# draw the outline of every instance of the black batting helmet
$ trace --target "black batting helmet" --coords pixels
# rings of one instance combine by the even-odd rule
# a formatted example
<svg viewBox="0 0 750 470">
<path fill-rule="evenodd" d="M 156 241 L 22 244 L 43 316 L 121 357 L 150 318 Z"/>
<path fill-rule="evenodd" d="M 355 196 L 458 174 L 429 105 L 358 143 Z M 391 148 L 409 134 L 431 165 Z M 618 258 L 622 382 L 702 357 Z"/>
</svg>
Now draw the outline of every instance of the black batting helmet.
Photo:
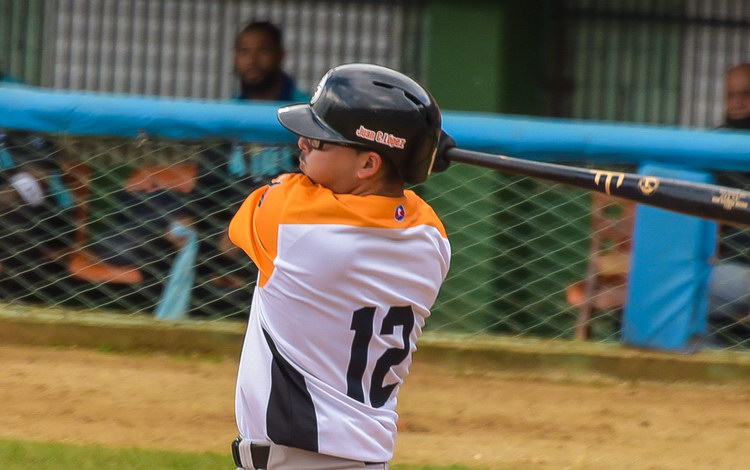
<svg viewBox="0 0 750 470">
<path fill-rule="evenodd" d="M 278 111 L 278 119 L 282 125 L 297 135 L 329 142 L 351 144 L 370 149 L 391 161 L 407 184 L 424 182 L 431 171 L 441 131 L 441 114 L 437 103 L 427 90 L 411 78 L 389 68 L 368 64 L 348 64 L 336 67 L 327 72 L 321 80 L 309 104 L 300 104 L 282 107 Z"/>
</svg>

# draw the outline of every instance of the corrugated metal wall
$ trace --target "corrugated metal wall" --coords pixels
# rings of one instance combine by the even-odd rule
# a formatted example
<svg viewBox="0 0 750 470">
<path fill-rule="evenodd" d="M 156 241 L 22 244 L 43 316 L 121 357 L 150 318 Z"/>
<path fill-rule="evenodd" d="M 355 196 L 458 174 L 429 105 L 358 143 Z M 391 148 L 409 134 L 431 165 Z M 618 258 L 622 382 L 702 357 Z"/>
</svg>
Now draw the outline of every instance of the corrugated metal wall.
<svg viewBox="0 0 750 470">
<path fill-rule="evenodd" d="M 250 20 L 269 20 L 283 28 L 287 52 L 285 67 L 297 80 L 302 90 L 310 90 L 321 76 L 333 65 L 355 61 L 373 62 L 420 75 L 421 3 L 405 0 L 371 1 L 331 1 L 275 0 L 254 1 L 210 0 L 59 0 L 48 1 L 51 74 L 43 80 L 45 85 L 59 88 L 207 98 L 226 98 L 234 93 L 235 81 L 232 74 L 232 48 L 235 34 Z"/>
<path fill-rule="evenodd" d="M 7 75 L 30 84 L 38 84 L 42 81 L 43 69 L 43 60 L 42 49 L 44 40 L 43 29 L 43 16 L 45 0 L 0 0 L 0 75 Z"/>
<path fill-rule="evenodd" d="M 679 26 L 659 20 L 661 16 L 681 11 L 682 2 L 678 0 L 648 2 L 640 1 L 632 2 L 591 1 L 580 0 L 568 3 L 568 27 L 571 32 L 571 70 L 573 86 L 569 113 L 575 117 L 623 121 L 658 122 L 675 122 L 676 116 L 680 66 L 679 62 L 680 34 Z"/>
<path fill-rule="evenodd" d="M 682 62 L 682 89 L 680 119 L 679 124 L 706 127 L 715 127 L 723 122 L 723 110 L 724 76 L 727 69 L 741 62 L 750 62 L 750 0 L 714 0 L 710 2 L 703 0 L 688 0 L 686 7 L 686 14 L 689 19 L 685 34 Z"/>
<path fill-rule="evenodd" d="M 579 118 L 627 121 L 706 127 L 714 127 L 722 122 L 724 75 L 730 65 L 750 61 L 750 0 L 568 0 L 563 10 L 567 47 L 564 59 L 563 79 L 555 79 L 569 85 L 557 94 L 558 109 L 565 109 L 566 115 Z"/>
<path fill-rule="evenodd" d="M 233 95 L 236 82 L 232 74 L 232 44 L 235 33 L 250 19 L 269 19 L 285 29 L 286 70 L 296 77 L 301 88 L 309 91 L 328 68 L 343 62 L 366 61 L 392 66 L 424 80 L 422 33 L 425 26 L 425 2 L 413 0 L 269 0 L 255 1 L 219 0 L 0 0 L 0 70 L 32 84 L 62 88 L 221 99 Z M 560 9 L 566 47 L 551 76 L 556 115 L 584 118 L 714 127 L 722 121 L 723 74 L 730 65 L 750 60 L 750 0 L 566 0 Z"/>
</svg>

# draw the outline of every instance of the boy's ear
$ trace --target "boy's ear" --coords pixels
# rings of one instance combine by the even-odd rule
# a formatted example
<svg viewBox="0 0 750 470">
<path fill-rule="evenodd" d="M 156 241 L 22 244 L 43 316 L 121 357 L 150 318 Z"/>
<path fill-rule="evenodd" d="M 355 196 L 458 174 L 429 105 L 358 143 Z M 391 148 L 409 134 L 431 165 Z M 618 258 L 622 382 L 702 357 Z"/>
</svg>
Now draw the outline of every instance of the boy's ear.
<svg viewBox="0 0 750 470">
<path fill-rule="evenodd" d="M 383 161 L 381 156 L 375 152 L 369 151 L 363 154 L 363 158 L 362 163 L 358 172 L 359 178 L 364 179 L 371 178 L 379 172 L 383 165 Z"/>
</svg>

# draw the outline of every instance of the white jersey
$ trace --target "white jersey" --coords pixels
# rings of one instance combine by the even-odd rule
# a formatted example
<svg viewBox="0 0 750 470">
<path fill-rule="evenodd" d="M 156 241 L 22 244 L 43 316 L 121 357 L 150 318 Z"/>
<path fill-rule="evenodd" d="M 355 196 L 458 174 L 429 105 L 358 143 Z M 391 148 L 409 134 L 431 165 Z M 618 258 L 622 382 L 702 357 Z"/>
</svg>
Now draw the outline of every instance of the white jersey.
<svg viewBox="0 0 750 470">
<path fill-rule="evenodd" d="M 412 353 L 449 267 L 450 249 L 444 228 L 432 208 L 410 190 L 402 197 L 336 195 L 302 175 L 285 175 L 250 195 L 233 218 L 229 230 L 230 239 L 250 256 L 259 268 L 259 281 L 255 292 L 239 369 L 236 394 L 236 417 L 241 436 L 246 439 L 265 441 L 358 461 L 383 462 L 392 459 L 396 432 L 396 398 L 404 378 L 408 375 Z"/>
</svg>

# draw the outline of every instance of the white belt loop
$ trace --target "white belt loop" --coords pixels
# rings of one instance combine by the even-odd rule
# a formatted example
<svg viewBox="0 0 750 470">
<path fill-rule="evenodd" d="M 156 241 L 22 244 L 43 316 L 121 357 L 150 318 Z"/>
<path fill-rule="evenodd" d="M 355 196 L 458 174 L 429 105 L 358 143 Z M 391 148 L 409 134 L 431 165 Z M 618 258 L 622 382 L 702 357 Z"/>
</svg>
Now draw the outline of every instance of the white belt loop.
<svg viewBox="0 0 750 470">
<path fill-rule="evenodd" d="M 252 460 L 251 449 L 251 441 L 243 439 L 239 443 L 238 447 L 241 461 L 244 469 L 251 470 L 256 470 Z"/>
<path fill-rule="evenodd" d="M 270 446 L 270 443 L 258 441 L 254 441 L 247 439 L 243 439 L 239 442 L 238 447 L 240 458 L 244 469 L 249 470 L 261 470 L 267 467 L 256 467 L 256 462 L 253 461 L 252 453 L 251 448 L 253 444 L 258 445 Z"/>
</svg>

